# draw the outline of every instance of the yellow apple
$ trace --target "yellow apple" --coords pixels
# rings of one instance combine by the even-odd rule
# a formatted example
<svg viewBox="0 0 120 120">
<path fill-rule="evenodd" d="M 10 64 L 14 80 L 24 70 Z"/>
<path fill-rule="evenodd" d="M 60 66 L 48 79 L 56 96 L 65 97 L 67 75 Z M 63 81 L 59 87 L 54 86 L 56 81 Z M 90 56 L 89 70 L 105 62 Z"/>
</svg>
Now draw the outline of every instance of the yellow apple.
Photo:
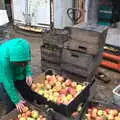
<svg viewBox="0 0 120 120">
<path fill-rule="evenodd" d="M 76 88 L 77 92 L 81 92 L 82 90 L 82 84 L 81 86 L 80 84 L 76 86 Z"/>
<path fill-rule="evenodd" d="M 28 120 L 24 117 L 20 117 L 19 120 Z"/>
<path fill-rule="evenodd" d="M 42 89 L 38 91 L 38 94 L 43 95 L 44 94 L 44 90 Z"/>
<path fill-rule="evenodd" d="M 31 114 L 32 117 L 34 118 L 38 118 L 39 116 L 39 112 L 37 110 L 33 110 Z"/>
<path fill-rule="evenodd" d="M 67 95 L 67 100 L 70 101 L 73 99 L 73 96 L 70 94 Z"/>
</svg>

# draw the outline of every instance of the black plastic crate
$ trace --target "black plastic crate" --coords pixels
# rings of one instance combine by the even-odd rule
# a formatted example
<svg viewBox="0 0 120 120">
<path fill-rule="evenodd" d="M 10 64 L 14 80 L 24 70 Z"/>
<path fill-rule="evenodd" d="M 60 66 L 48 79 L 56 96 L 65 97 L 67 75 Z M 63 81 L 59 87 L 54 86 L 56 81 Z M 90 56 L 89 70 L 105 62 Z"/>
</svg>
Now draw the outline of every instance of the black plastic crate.
<svg viewBox="0 0 120 120">
<path fill-rule="evenodd" d="M 60 64 L 61 60 L 62 49 L 55 46 L 46 45 L 42 45 L 41 48 L 41 58 L 42 60 L 46 60 L 53 63 Z"/>
<path fill-rule="evenodd" d="M 65 116 L 70 117 L 71 115 L 76 109 L 80 103 L 86 101 L 88 98 L 89 97 L 91 84 L 88 82 L 83 83 L 83 82 L 81 83 L 86 84 L 86 87 L 80 94 L 79 93 L 75 99 L 71 101 L 68 105 L 62 104 L 57 104 L 51 101 L 49 101 L 41 95 L 36 95 L 37 98 L 35 99 L 42 101 L 42 100 L 47 104 L 48 104 L 49 107 L 52 108 L 57 112 Z"/>
<path fill-rule="evenodd" d="M 54 109 L 54 110 L 60 113 L 65 116 L 70 117 L 71 115 L 76 109 L 81 102 L 83 102 L 88 99 L 90 92 L 89 94 L 90 88 L 89 84 L 74 100 L 70 103 L 68 105 L 62 104 L 59 105 L 51 101 L 48 101 L 49 108 L 50 107 Z"/>
<path fill-rule="evenodd" d="M 81 120 L 85 120 L 86 119 L 85 114 L 87 114 L 88 107 L 89 108 L 96 107 L 96 108 L 104 110 L 107 109 L 115 109 L 119 111 L 120 113 L 120 107 L 117 106 L 113 104 L 107 104 L 100 101 L 90 101 L 87 105 L 83 112 L 83 114 L 81 118 Z"/>
<path fill-rule="evenodd" d="M 41 68 L 44 73 L 47 69 L 53 69 L 58 73 L 62 72 L 61 71 L 61 69 L 60 64 L 56 64 L 45 60 L 41 60 Z"/>
<path fill-rule="evenodd" d="M 90 100 L 87 100 L 85 101 L 81 103 L 80 102 L 81 109 L 78 113 L 78 114 L 74 116 L 72 115 L 68 117 L 65 116 L 57 112 L 52 109 L 49 109 L 49 113 L 48 113 L 50 117 L 50 119 L 48 120 L 81 120 L 81 119 L 83 115 L 83 113 L 88 105 L 89 101 Z M 78 107 L 79 107 L 79 106 L 78 105 Z"/>
</svg>

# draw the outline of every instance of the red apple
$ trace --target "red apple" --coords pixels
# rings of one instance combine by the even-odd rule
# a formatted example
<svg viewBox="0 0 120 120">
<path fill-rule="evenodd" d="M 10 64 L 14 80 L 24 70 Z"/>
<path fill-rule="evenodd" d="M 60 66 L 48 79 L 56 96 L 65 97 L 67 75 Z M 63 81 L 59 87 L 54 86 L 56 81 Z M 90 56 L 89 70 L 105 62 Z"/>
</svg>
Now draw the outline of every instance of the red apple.
<svg viewBox="0 0 120 120">
<path fill-rule="evenodd" d="M 103 118 L 98 116 L 97 116 L 95 120 L 103 120 Z"/>
<path fill-rule="evenodd" d="M 91 113 L 92 111 L 92 109 L 90 108 L 88 108 L 88 113 Z"/>
<path fill-rule="evenodd" d="M 26 116 L 31 116 L 32 112 L 31 114 L 31 111 L 27 111 L 26 114 Z"/>
<path fill-rule="evenodd" d="M 66 87 L 67 86 L 70 86 L 72 82 L 70 79 L 67 79 L 65 82 Z"/>
<path fill-rule="evenodd" d="M 69 87 L 68 90 L 69 93 L 73 96 L 75 96 L 77 92 L 74 88 Z"/>
<path fill-rule="evenodd" d="M 97 113 L 98 109 L 96 108 L 92 108 L 92 110 L 91 117 L 95 119 L 97 117 Z"/>
<path fill-rule="evenodd" d="M 57 78 L 59 82 L 63 82 L 64 80 L 65 79 L 61 76 L 60 76 Z"/>
<path fill-rule="evenodd" d="M 110 108 L 109 110 L 108 108 L 104 110 L 108 115 L 110 112 Z"/>
<path fill-rule="evenodd" d="M 52 81 L 53 79 L 54 78 L 50 75 L 46 75 L 46 80 L 48 80 L 48 82 Z"/>
<path fill-rule="evenodd" d="M 57 104 L 59 104 L 63 103 L 63 99 L 60 97 L 58 97 L 57 102 Z"/>
<path fill-rule="evenodd" d="M 67 90 L 65 89 L 61 89 L 59 93 L 62 94 L 66 95 L 67 94 Z"/>
</svg>

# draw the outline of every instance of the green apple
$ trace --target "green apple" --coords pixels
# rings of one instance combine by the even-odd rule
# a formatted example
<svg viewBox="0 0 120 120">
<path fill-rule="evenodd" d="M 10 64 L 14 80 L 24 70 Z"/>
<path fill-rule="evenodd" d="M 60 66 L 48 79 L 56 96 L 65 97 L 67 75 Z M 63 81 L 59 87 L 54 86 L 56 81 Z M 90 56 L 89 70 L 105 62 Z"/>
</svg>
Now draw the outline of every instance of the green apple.
<svg viewBox="0 0 120 120">
<path fill-rule="evenodd" d="M 99 115 L 97 116 L 102 116 L 104 112 L 102 110 L 98 110 L 97 114 Z"/>
<path fill-rule="evenodd" d="M 42 89 L 38 91 L 38 94 L 43 95 L 44 94 L 44 90 Z"/>
<path fill-rule="evenodd" d="M 28 117 L 27 120 L 35 120 L 35 118 Z"/>
<path fill-rule="evenodd" d="M 38 118 L 39 116 L 39 112 L 37 110 L 33 110 L 31 116 L 34 118 Z"/>
</svg>

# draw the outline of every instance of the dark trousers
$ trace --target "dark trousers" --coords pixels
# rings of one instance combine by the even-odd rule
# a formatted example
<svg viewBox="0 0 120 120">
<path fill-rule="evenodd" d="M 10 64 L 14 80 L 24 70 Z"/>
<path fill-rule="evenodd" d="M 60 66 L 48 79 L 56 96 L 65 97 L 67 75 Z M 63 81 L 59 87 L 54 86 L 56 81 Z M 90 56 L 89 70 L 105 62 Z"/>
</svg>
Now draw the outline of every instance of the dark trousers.
<svg viewBox="0 0 120 120">
<path fill-rule="evenodd" d="M 34 100 L 34 95 L 32 91 L 28 85 L 27 85 L 25 80 L 18 80 L 14 83 L 16 88 L 21 95 L 25 100 L 29 102 L 33 102 Z M 5 111 L 7 113 L 14 109 L 15 107 L 14 103 L 11 101 L 7 93 L 4 88 L 4 85 L 2 84 L 0 84 L 0 93 L 1 99 L 4 105 Z"/>
</svg>

